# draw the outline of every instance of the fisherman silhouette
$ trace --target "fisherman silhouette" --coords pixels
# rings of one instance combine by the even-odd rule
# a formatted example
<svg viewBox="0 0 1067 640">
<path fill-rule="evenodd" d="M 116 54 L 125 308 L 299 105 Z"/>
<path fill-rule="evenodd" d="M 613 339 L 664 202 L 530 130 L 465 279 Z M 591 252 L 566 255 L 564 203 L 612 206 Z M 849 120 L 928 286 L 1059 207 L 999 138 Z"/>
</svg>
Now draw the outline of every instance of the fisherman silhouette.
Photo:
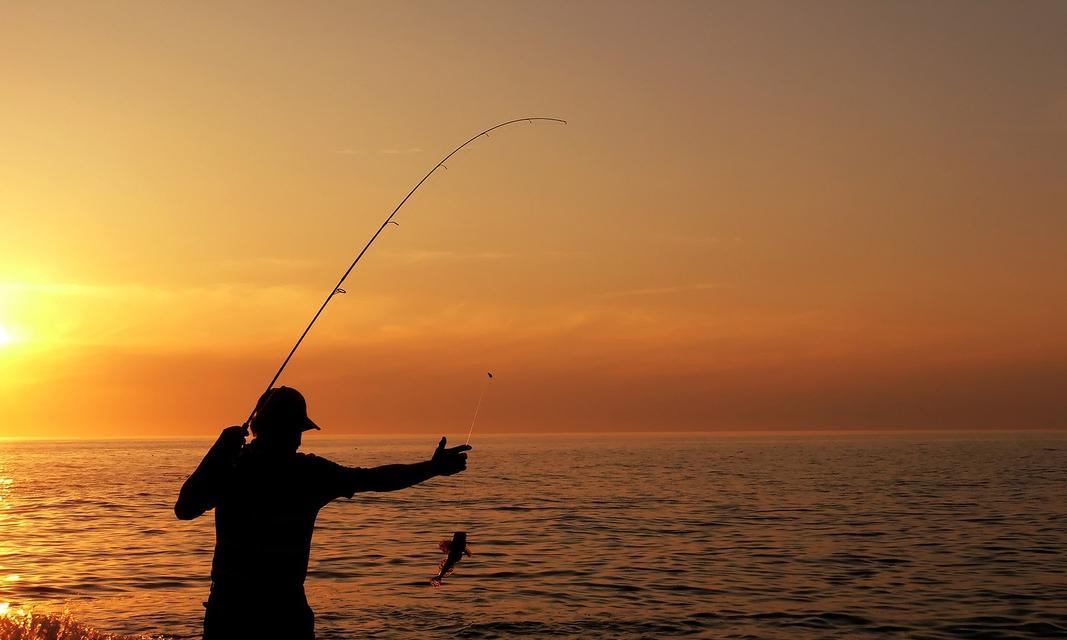
<svg viewBox="0 0 1067 640">
<path fill-rule="evenodd" d="M 469 444 L 445 449 L 446 439 L 442 437 L 430 460 L 412 464 L 395 464 L 369 468 L 347 467 L 314 455 L 298 452 L 303 431 L 320 428 L 307 417 L 306 401 L 296 389 L 282 386 L 263 393 L 250 426 L 255 439 L 244 445 L 247 433 L 241 425 L 225 428 L 192 475 L 184 483 L 174 508 L 177 518 L 190 521 L 215 507 L 216 542 L 211 573 L 211 592 L 205 605 L 204 640 L 282 639 L 303 640 L 314 639 L 314 615 L 307 602 L 303 586 L 307 571 L 314 523 L 319 510 L 334 499 L 368 491 L 391 491 L 403 489 L 441 475 L 452 475 L 465 470 Z"/>
</svg>

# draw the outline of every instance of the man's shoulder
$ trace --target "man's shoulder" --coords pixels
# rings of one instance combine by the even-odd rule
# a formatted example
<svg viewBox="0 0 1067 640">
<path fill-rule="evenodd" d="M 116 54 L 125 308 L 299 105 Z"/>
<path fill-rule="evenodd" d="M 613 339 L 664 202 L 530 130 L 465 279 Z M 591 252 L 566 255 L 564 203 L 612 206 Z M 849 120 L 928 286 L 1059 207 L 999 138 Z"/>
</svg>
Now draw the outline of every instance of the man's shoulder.
<svg viewBox="0 0 1067 640">
<path fill-rule="evenodd" d="M 296 464 L 300 465 L 313 467 L 336 466 L 341 466 L 336 463 L 324 457 L 312 453 L 296 452 Z"/>
<path fill-rule="evenodd" d="M 295 465 L 301 472 L 316 474 L 336 474 L 346 470 L 345 466 L 321 456 L 310 453 L 297 452 L 295 461 Z"/>
<path fill-rule="evenodd" d="M 298 452 L 296 465 L 301 476 L 310 481 L 328 496 L 328 501 L 341 496 L 352 497 L 354 490 L 354 480 L 359 472 L 359 469 L 351 468 L 314 454 Z"/>
</svg>

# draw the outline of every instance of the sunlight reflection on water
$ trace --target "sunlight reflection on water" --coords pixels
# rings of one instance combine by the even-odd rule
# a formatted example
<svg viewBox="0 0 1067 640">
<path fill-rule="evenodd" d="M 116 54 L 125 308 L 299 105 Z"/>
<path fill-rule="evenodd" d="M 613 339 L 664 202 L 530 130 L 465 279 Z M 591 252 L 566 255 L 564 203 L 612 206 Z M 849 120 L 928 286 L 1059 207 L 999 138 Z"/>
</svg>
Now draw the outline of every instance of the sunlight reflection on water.
<svg viewBox="0 0 1067 640">
<path fill-rule="evenodd" d="M 467 474 L 436 480 L 406 492 L 362 496 L 327 507 L 319 517 L 307 587 L 321 637 L 635 637 L 751 635 L 758 637 L 969 637 L 978 630 L 1017 638 L 1067 634 L 1067 560 L 1063 551 L 1067 537 L 1067 441 L 1060 437 L 817 437 L 771 438 L 553 436 L 482 438 Z M 0 442 L 0 577 L 0 601 L 24 608 L 71 629 L 82 623 L 116 633 L 198 637 L 213 541 L 212 516 L 180 523 L 170 511 L 178 488 L 208 445 L 207 441 Z M 368 465 L 422 459 L 434 447 L 433 439 L 307 438 L 310 450 L 344 463 Z M 428 586 L 441 558 L 438 542 L 460 528 L 467 530 L 477 555 L 462 562 L 440 591 Z"/>
</svg>

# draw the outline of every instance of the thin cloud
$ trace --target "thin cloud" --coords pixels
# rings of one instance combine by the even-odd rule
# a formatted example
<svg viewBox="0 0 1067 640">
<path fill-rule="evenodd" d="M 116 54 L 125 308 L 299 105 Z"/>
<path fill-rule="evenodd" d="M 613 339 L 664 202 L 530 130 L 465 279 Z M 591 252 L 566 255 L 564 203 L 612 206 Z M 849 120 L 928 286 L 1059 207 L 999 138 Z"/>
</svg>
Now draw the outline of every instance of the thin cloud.
<svg viewBox="0 0 1067 640">
<path fill-rule="evenodd" d="M 699 283 L 695 284 L 642 288 L 601 293 L 598 297 L 605 300 L 631 297 L 664 295 L 702 291 L 721 288 L 722 285 L 718 283 Z"/>
<path fill-rule="evenodd" d="M 315 261 L 305 259 L 278 257 L 251 257 L 249 258 L 227 258 L 219 261 L 220 265 L 227 268 L 255 269 L 266 268 L 273 268 L 289 270 L 306 269 L 318 268 L 319 264 Z"/>
<path fill-rule="evenodd" d="M 90 284 L 71 282 L 33 283 L 0 282 L 0 295 L 30 295 L 144 301 L 169 300 L 180 298 L 226 299 L 239 298 L 243 300 L 265 298 L 285 294 L 302 296 L 308 291 L 315 291 L 310 286 L 296 284 L 274 284 L 250 287 L 242 284 L 220 283 L 202 286 L 187 286 L 157 285 L 134 283 Z"/>
<path fill-rule="evenodd" d="M 742 237 L 735 235 L 685 234 L 673 234 L 666 238 L 669 242 L 686 245 L 695 246 L 736 245 L 744 243 Z"/>
<path fill-rule="evenodd" d="M 424 149 L 417 147 L 412 147 L 408 148 L 385 148 L 372 150 L 368 150 L 351 148 L 344 148 L 336 150 L 335 153 L 341 155 L 359 155 L 365 153 L 374 153 L 386 155 L 404 155 L 418 153 L 422 153 Z"/>
<path fill-rule="evenodd" d="M 458 262 L 500 260 L 511 258 L 514 254 L 492 251 L 470 252 L 463 252 L 448 250 L 416 249 L 386 252 L 388 256 L 398 261 L 409 264 L 420 264 L 430 262 Z"/>
</svg>

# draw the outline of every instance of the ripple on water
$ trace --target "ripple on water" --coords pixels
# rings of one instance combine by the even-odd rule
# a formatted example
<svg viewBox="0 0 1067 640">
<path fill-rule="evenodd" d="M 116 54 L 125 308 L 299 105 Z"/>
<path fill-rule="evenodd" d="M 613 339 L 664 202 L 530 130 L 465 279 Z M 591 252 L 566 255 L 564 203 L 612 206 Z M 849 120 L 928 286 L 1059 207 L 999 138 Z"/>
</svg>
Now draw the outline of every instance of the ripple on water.
<svg viewBox="0 0 1067 640">
<path fill-rule="evenodd" d="M 814 438 L 558 438 L 486 438 L 465 475 L 439 479 L 407 492 L 362 496 L 330 506 L 321 513 L 307 586 L 322 638 L 526 637 L 651 638 L 678 636 L 728 638 L 1024 638 L 1067 637 L 1067 557 L 1066 448 L 1060 442 L 1018 439 Z M 170 509 L 176 489 L 209 442 L 6 443 L 0 451 L 0 487 L 0 575 L 19 575 L 18 581 L 0 581 L 0 603 L 31 607 L 46 624 L 60 624 L 46 614 L 68 610 L 67 627 L 198 638 L 213 543 L 212 518 L 177 522 Z M 308 438 L 315 452 L 345 463 L 363 465 L 417 458 L 425 453 L 422 440 L 333 441 Z M 440 591 L 427 586 L 441 557 L 436 544 L 457 529 L 467 529 L 475 556 L 464 560 Z M 13 640 L 9 615 L 0 640 Z M 125 469 L 154 468 L 154 474 L 125 473 Z"/>
</svg>

